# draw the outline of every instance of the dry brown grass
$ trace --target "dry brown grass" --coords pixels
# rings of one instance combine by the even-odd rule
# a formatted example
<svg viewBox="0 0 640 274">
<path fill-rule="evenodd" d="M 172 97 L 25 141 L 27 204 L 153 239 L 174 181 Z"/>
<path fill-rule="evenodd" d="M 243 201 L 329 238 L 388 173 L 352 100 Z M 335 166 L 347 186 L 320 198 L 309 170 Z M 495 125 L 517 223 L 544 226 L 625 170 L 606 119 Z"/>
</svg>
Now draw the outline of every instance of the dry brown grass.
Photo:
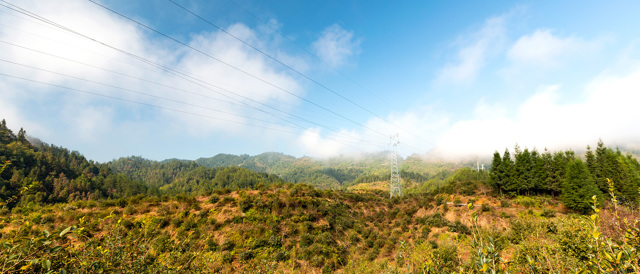
<svg viewBox="0 0 640 274">
<path fill-rule="evenodd" d="M 603 235 L 615 239 L 622 239 L 626 230 L 630 228 L 639 226 L 640 216 L 640 211 L 624 206 L 618 206 L 616 211 L 611 203 L 607 203 L 604 209 L 600 211 L 600 229 Z"/>
</svg>

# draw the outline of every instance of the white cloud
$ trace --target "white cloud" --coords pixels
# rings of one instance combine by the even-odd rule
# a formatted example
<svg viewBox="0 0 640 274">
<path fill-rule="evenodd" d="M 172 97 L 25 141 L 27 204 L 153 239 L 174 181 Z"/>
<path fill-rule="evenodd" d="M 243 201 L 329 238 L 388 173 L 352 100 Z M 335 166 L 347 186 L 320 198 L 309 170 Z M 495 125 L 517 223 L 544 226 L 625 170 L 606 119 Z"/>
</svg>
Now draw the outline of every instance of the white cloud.
<svg viewBox="0 0 640 274">
<path fill-rule="evenodd" d="M 456 61 L 447 64 L 439 70 L 436 82 L 440 84 L 468 84 L 473 82 L 476 78 L 479 72 L 485 65 L 487 58 L 495 53 L 501 48 L 505 38 L 505 25 L 508 15 L 487 19 L 481 29 L 476 32 L 464 37 L 461 37 L 458 43 L 462 45 L 456 56 Z"/>
<path fill-rule="evenodd" d="M 174 68 L 206 82 L 198 81 L 194 83 L 86 39 L 61 30 L 33 19 L 24 20 L 25 15 L 14 16 L 0 13 L 0 23 L 6 27 L 0 28 L 0 40 L 99 67 L 105 70 L 98 69 L 5 44 L 0 44 L 0 58 L 18 63 L 154 95 L 148 96 L 3 62 L 0 62 L 0 69 L 7 74 L 124 99 L 163 107 L 163 109 L 114 100 L 84 93 L 2 77 L 4 90 L 0 100 L 0 106 L 12 106 L 0 109 L 0 116 L 18 120 L 7 122 L 27 126 L 30 134 L 36 129 L 39 134 L 33 134 L 45 141 L 65 146 L 83 144 L 89 148 L 108 141 L 125 143 L 131 139 L 153 138 L 168 131 L 201 137 L 219 133 L 236 135 L 249 132 L 260 135 L 265 133 L 245 124 L 275 128 L 283 127 L 269 123 L 279 120 L 254 109 L 264 103 L 284 110 L 300 101 L 279 88 L 302 97 L 303 90 L 291 73 L 249 47 L 221 32 L 192 33 L 188 44 L 255 76 L 255 78 L 203 55 L 164 39 L 159 38 L 142 28 L 86 1 L 21 1 L 16 5 L 100 41 L 164 66 Z M 307 66 L 304 59 L 280 50 L 274 32 L 264 33 L 241 24 L 232 24 L 227 31 L 268 53 L 303 69 Z M 105 71 L 107 70 L 177 88 L 173 89 Z M 129 132 L 123 125 L 132 122 L 141 127 Z"/>
<path fill-rule="evenodd" d="M 462 156 L 489 155 L 495 150 L 502 151 L 506 148 L 511 148 L 517 143 L 522 147 L 544 149 L 583 149 L 588 144 L 594 145 L 601 137 L 608 145 L 634 146 L 640 136 L 640 129 L 636 125 L 640 124 L 640 112 L 635 111 L 640 95 L 636 90 L 640 83 L 640 69 L 626 75 L 602 75 L 589 82 L 580 97 L 572 99 L 570 104 L 561 100 L 562 88 L 558 86 L 548 86 L 542 87 L 519 106 L 513 115 L 499 114 L 492 117 L 483 116 L 468 120 L 459 121 L 451 125 L 441 136 L 436 150 L 443 154 L 458 157 Z"/>
<path fill-rule="evenodd" d="M 508 51 L 507 56 L 511 61 L 525 65 L 534 65 L 553 66 L 558 65 L 569 56 L 575 56 L 579 55 L 589 48 L 593 48 L 595 45 L 586 42 L 581 39 L 574 37 L 560 37 L 553 35 L 552 31 L 548 30 L 537 30 L 529 35 L 525 35 L 519 38 Z"/>
<path fill-rule="evenodd" d="M 335 24 L 326 28 L 319 39 L 312 43 L 312 47 L 317 55 L 322 59 L 322 61 L 332 67 L 337 67 L 346 63 L 349 58 L 359 53 L 361 40 L 355 39 L 352 31 L 345 30 L 337 24 Z"/>
<path fill-rule="evenodd" d="M 301 146 L 305 148 L 305 152 L 315 157 L 324 158 L 335 156 L 340 154 L 344 149 L 344 145 L 331 137 L 327 138 L 323 138 L 321 135 L 321 130 L 317 128 L 307 129 L 300 137 L 298 141 Z"/>
<path fill-rule="evenodd" d="M 309 129 L 299 137 L 298 143 L 306 154 L 317 157 L 329 157 L 344 154 L 351 155 L 389 150 L 389 136 L 398 132 L 400 139 L 399 153 L 405 156 L 416 153 L 425 153 L 434 147 L 437 134 L 448 125 L 448 116 L 436 112 L 430 107 L 423 107 L 402 113 L 393 113 L 384 119 L 372 118 L 364 124 L 365 128 L 354 130 L 343 129 L 337 132 L 321 134 L 321 130 L 317 128 Z"/>
</svg>

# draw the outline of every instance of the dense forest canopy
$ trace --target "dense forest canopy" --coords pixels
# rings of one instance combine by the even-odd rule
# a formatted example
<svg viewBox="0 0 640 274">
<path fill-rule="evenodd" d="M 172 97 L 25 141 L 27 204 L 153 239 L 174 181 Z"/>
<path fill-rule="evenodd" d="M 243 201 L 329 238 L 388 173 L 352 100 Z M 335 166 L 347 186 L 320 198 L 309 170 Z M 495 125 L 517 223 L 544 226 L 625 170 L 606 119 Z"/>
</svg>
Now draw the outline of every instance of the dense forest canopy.
<svg viewBox="0 0 640 274">
<path fill-rule="evenodd" d="M 583 159 L 571 150 L 553 153 L 545 149 L 544 153 L 540 153 L 535 149 L 530 152 L 527 148 L 523 150 L 516 144 L 513 157 L 507 148 L 501 157 L 499 151 L 494 153 L 489 184 L 501 193 L 518 194 L 543 194 L 562 197 L 562 201 L 570 208 L 583 212 L 590 211 L 590 206 L 580 201 L 587 201 L 594 195 L 601 197 L 610 190 L 606 179 L 614 180 L 616 187 L 615 191 L 621 202 L 629 204 L 637 204 L 640 200 L 640 163 L 630 153 L 624 154 L 619 150 L 605 147 L 604 143 L 600 140 L 594 153 L 589 146 Z"/>
<path fill-rule="evenodd" d="M 111 163 L 103 164 L 88 160 L 78 152 L 39 142 L 39 146 L 34 146 L 27 140 L 26 131 L 21 129 L 16 136 L 6 125 L 6 121 L 2 120 L 0 127 L 0 162 L 6 163 L 5 171 L 0 175 L 0 201 L 6 201 L 19 195 L 21 204 L 68 202 L 79 200 L 110 198 L 114 199 L 128 197 L 140 194 L 152 195 L 186 193 L 191 195 L 209 193 L 215 188 L 250 188 L 259 183 L 268 184 L 285 182 L 276 176 L 255 172 L 242 168 L 234 167 L 206 168 L 189 161 L 173 161 L 161 163 L 136 157 L 126 158 Z M 26 187 L 28 191 L 21 191 Z"/>
</svg>

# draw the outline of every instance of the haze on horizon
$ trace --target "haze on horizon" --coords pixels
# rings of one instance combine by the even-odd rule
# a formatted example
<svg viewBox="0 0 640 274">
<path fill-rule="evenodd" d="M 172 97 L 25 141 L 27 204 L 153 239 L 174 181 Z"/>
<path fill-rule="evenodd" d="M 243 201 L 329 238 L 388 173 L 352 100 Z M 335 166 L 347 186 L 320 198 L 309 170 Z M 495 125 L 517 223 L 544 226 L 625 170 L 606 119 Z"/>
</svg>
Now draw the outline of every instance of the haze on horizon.
<svg viewBox="0 0 640 274">
<path fill-rule="evenodd" d="M 102 162 L 135 154 L 158 161 L 169 158 L 194 159 L 224 153 L 254 155 L 269 151 L 323 158 L 388 150 L 389 134 L 400 133 L 400 155 L 429 154 L 449 157 L 484 156 L 518 145 L 523 148 L 581 150 L 602 140 L 608 145 L 640 150 L 640 111 L 636 110 L 640 97 L 640 21 L 637 15 L 640 5 L 637 1 L 590 2 L 566 1 L 561 3 L 521 1 L 479 4 L 461 1 L 438 3 L 375 3 L 367 1 L 253 1 L 249 0 L 152 2 L 67 0 L 63 1 L 0 1 L 0 115 L 16 133 L 20 126 L 42 141 L 82 152 L 87 158 Z M 107 9 L 142 23 L 140 25 Z"/>
</svg>

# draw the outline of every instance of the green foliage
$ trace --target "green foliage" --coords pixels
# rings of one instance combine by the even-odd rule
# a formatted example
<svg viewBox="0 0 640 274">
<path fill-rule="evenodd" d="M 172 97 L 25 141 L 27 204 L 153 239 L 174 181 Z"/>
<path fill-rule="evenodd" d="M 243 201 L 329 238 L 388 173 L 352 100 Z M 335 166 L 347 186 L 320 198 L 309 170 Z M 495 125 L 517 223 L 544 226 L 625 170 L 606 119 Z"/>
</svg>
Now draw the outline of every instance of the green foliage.
<svg viewBox="0 0 640 274">
<path fill-rule="evenodd" d="M 545 149 L 544 153 L 538 153 L 535 149 L 531 151 L 525 148 L 523 152 L 516 144 L 515 153 L 515 162 L 507 149 L 501 158 L 498 152 L 494 152 L 489 182 L 496 192 L 513 195 L 530 194 L 544 194 L 554 196 L 562 196 L 566 206 L 584 214 L 589 211 L 589 205 L 586 198 L 606 192 L 607 186 L 605 178 L 613 178 L 620 185 L 616 191 L 620 201 L 635 207 L 640 201 L 640 197 L 636 190 L 640 185 L 640 163 L 629 154 L 624 155 L 618 150 L 607 149 L 600 140 L 595 153 L 588 146 L 585 156 L 586 165 L 571 151 L 558 152 L 552 153 Z"/>
<path fill-rule="evenodd" d="M 496 248 L 495 242 L 493 238 L 484 236 L 481 233 L 478 224 L 478 211 L 472 211 L 475 207 L 473 203 L 469 203 L 467 207 L 469 211 L 471 225 L 472 239 L 470 245 L 473 251 L 472 265 L 476 271 L 484 273 L 504 273 L 505 271 L 506 265 L 501 256 L 500 250 Z"/>
<path fill-rule="evenodd" d="M 0 162 L 11 162 L 11 166 L 5 166 L 4 172 L 0 173 L 0 201 L 5 201 L 7 206 L 13 207 L 18 204 L 69 202 L 77 200 L 127 197 L 147 192 L 148 188 L 143 183 L 134 181 L 123 175 L 113 173 L 107 166 L 89 161 L 77 152 L 42 143 L 37 147 L 32 145 L 24 137 L 25 133 L 23 129 L 16 137 L 5 125 L 0 125 L 0 134 L 2 138 L 0 145 Z M 29 189 L 28 193 L 24 191 L 25 187 Z"/>
<path fill-rule="evenodd" d="M 567 168 L 567 173 L 563 185 L 562 200 L 565 205 L 569 208 L 585 214 L 590 210 L 589 198 L 595 196 L 602 200 L 602 193 L 599 191 L 586 166 L 581 160 L 578 159 L 571 162 Z"/>
<path fill-rule="evenodd" d="M 598 198 L 594 195 L 592 198 L 594 214 L 590 215 L 586 220 L 589 227 L 589 234 L 591 251 L 588 255 L 588 260 L 580 273 L 636 273 L 640 272 L 640 254 L 638 254 L 640 230 L 637 225 L 639 220 L 633 220 L 635 226 L 625 231 L 618 225 L 617 229 L 624 233 L 624 237 L 621 242 L 615 241 L 603 235 L 600 229 L 600 220 L 598 204 Z M 617 213 L 617 197 L 615 193 L 614 184 L 610 179 L 606 178 L 609 185 L 609 191 L 614 209 L 614 215 L 618 221 L 621 221 Z M 631 220 L 623 220 L 628 223 Z"/>
<path fill-rule="evenodd" d="M 596 190 L 601 192 L 600 175 L 616 173 L 622 181 L 619 188 L 608 185 L 614 213 L 620 205 L 635 205 L 632 189 L 638 162 L 618 152 L 601 147 L 587 157 L 583 168 L 574 166 L 580 161 L 572 152 L 552 153 L 515 149 L 515 157 L 495 155 L 491 174 L 466 168 L 454 171 L 444 164 L 430 174 L 405 163 L 420 161 L 411 157 L 405 160 L 402 172 L 419 186 L 401 199 L 388 200 L 388 192 L 377 190 L 321 190 L 309 184 L 284 184 L 280 178 L 237 166 L 256 168 L 261 172 L 272 172 L 269 165 L 281 165 L 281 170 L 300 171 L 300 179 L 307 175 L 317 186 L 342 185 L 363 178 L 374 180 L 387 176 L 373 168 L 357 165 L 349 172 L 344 160 L 330 160 L 323 163 L 276 154 L 253 157 L 253 165 L 244 165 L 251 157 L 227 157 L 226 162 L 236 166 L 205 167 L 183 160 L 157 162 L 131 157 L 103 165 L 84 160 L 79 154 L 61 149 L 28 144 L 23 131 L 15 135 L 0 126 L 0 182 L 3 187 L 1 199 L 10 206 L 0 209 L 0 272 L 153 273 L 249 272 L 354 273 L 572 273 L 580 268 L 583 272 L 638 273 L 637 251 L 640 246 L 640 232 L 635 211 L 623 216 L 603 216 L 609 222 L 602 226 L 599 214 L 583 220 L 572 214 L 557 214 L 555 195 L 569 196 L 575 189 L 565 188 L 579 181 L 583 189 L 589 172 Z M 468 222 L 459 221 L 465 209 L 446 205 L 447 199 L 466 200 L 471 193 Z M 488 184 L 508 195 L 500 199 L 501 208 L 488 206 L 496 201 L 491 197 L 480 197 Z M 476 212 L 472 202 L 486 200 Z M 511 263 L 501 260 L 505 253 L 510 255 Z M 435 186 L 419 185 L 424 179 Z M 304 171 L 310 165 L 318 168 Z"/>
</svg>

